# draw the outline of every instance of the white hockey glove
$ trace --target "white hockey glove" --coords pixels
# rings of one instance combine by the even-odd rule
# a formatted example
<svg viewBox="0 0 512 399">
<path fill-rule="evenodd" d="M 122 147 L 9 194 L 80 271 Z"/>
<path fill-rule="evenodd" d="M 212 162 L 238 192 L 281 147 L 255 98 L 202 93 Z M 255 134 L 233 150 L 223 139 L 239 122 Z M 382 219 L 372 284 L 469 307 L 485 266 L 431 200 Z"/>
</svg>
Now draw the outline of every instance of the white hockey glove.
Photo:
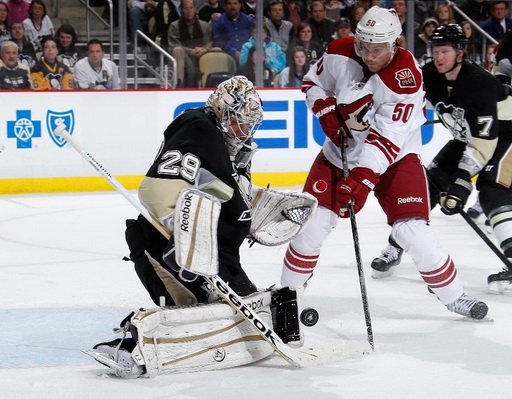
<svg viewBox="0 0 512 399">
<path fill-rule="evenodd" d="M 253 186 L 253 198 L 251 211 L 252 215 L 252 221 L 250 229 L 250 235 L 259 243 L 266 246 L 275 246 L 285 243 L 289 241 L 298 234 L 315 213 L 317 206 L 317 199 L 311 195 L 306 193 L 286 193 L 256 186 Z"/>
</svg>

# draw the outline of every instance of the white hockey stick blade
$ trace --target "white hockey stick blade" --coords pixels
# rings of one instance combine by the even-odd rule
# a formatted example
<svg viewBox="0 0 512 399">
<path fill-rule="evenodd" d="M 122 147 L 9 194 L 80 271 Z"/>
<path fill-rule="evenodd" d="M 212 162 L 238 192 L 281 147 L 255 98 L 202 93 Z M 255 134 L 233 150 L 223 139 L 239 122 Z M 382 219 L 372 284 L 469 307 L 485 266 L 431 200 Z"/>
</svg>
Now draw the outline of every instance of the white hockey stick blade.
<svg viewBox="0 0 512 399">
<path fill-rule="evenodd" d="M 108 357 L 102 352 L 97 350 L 91 349 L 87 349 L 82 351 L 83 353 L 88 355 L 92 357 L 97 361 L 102 364 L 108 367 L 116 372 L 125 373 L 129 373 L 131 368 L 120 365 L 112 359 Z"/>
</svg>

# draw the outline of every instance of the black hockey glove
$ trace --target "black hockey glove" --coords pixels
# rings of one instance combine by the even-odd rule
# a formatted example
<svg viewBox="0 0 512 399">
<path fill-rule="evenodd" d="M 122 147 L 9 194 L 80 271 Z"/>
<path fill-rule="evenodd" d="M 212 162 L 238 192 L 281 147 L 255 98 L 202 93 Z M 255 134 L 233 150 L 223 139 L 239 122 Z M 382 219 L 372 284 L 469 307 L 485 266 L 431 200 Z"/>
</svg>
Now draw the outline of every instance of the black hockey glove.
<svg viewBox="0 0 512 399">
<path fill-rule="evenodd" d="M 445 193 L 441 193 L 440 198 L 440 203 L 442 212 L 448 215 L 452 215 L 458 213 L 463 209 L 472 190 L 472 184 L 469 172 L 464 170 L 458 169 L 452 177 L 452 182 Z"/>
</svg>

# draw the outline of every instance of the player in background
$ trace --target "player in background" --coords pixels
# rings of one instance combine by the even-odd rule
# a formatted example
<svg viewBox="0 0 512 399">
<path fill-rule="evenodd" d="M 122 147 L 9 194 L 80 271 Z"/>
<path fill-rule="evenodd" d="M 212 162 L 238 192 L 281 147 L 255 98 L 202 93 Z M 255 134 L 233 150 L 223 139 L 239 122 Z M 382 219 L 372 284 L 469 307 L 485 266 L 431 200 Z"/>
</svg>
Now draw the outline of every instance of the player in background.
<svg viewBox="0 0 512 399">
<path fill-rule="evenodd" d="M 151 377 L 164 372 L 211 370 L 248 364 L 269 356 L 273 353 L 273 347 L 259 336 L 253 324 L 246 321 L 227 303 L 218 299 L 217 293 L 193 268 L 196 259 L 205 260 L 206 268 L 218 263 L 218 270 L 203 275 L 216 274 L 240 296 L 242 301 L 261 317 L 268 326 L 272 325 L 270 305 L 277 315 L 292 310 L 296 321 L 293 331 L 278 321 L 274 321 L 275 331 L 285 343 L 300 340 L 297 309 L 288 308 L 284 302 L 296 300 L 296 293 L 286 290 L 258 290 L 243 269 L 240 260 L 240 245 L 250 235 L 263 245 L 277 245 L 276 238 L 288 241 L 297 231 L 298 221 L 285 220 L 282 215 L 287 198 L 301 210 L 306 202 L 315 209 L 317 200 L 299 193 L 294 196 L 252 186 L 250 171 L 252 157 L 257 148 L 251 137 L 263 119 L 262 102 L 252 83 L 245 76 L 236 76 L 220 84 L 209 97 L 205 106 L 184 110 L 165 130 L 163 143 L 138 190 L 139 198 L 153 220 L 157 221 L 172 238 L 167 239 L 142 215 L 136 220 L 127 220 L 126 238 L 137 274 L 158 308 L 145 310 L 129 315 L 121 324 L 122 339 L 101 343 L 86 352 L 124 378 L 135 378 L 143 374 Z M 270 235 L 264 226 L 269 226 Z"/>
<path fill-rule="evenodd" d="M 318 260 L 323 242 L 337 223 L 339 217 L 348 217 L 347 207 L 351 200 L 356 213 L 364 206 L 369 192 L 373 191 L 387 217 L 387 222 L 392 228 L 392 236 L 414 260 L 421 276 L 429 288 L 450 311 L 475 319 L 483 319 L 488 311 L 487 305 L 465 294 L 452 259 L 439 242 L 429 226 L 429 198 L 425 173 L 418 154 L 421 150 L 421 127 L 424 122 L 425 95 L 421 72 L 411 53 L 397 46 L 396 41 L 402 31 L 399 19 L 394 9 L 386 9 L 375 6 L 367 11 L 357 26 L 355 36 L 338 39 L 330 43 L 323 57 L 310 69 L 303 82 L 307 103 L 319 121 L 328 139 L 313 164 L 306 181 L 304 191 L 318 198 L 319 208 L 313 219 L 298 236 L 291 241 L 285 256 L 281 280 L 282 286 L 303 286 L 312 275 Z M 343 167 L 340 152 L 340 132 L 346 136 L 349 175 L 347 179 L 340 179 Z"/>
<path fill-rule="evenodd" d="M 467 40 L 460 26 L 456 24 L 440 25 L 433 33 L 430 43 L 434 59 L 423 67 L 423 73 L 427 100 L 433 105 L 437 115 L 453 137 L 439 152 L 428 167 L 429 187 L 431 208 L 439 203 L 443 212 L 449 215 L 455 214 L 462 210 L 472 190 L 471 178 L 478 174 L 476 187 L 479 192 L 479 201 L 498 241 L 505 256 L 512 258 L 512 195 L 510 188 L 512 181 L 512 158 L 510 151 L 512 144 L 512 115 L 510 111 L 512 98 L 508 96 L 510 88 L 501 84 L 495 77 L 477 65 L 464 59 Z M 388 247 L 382 251 L 381 256 L 373 260 L 374 277 L 378 278 L 387 277 L 393 273 L 393 268 L 400 263 L 403 248 L 390 236 Z M 490 276 L 490 282 L 510 284 L 512 280 L 512 272 L 508 269 L 499 274 Z"/>
</svg>

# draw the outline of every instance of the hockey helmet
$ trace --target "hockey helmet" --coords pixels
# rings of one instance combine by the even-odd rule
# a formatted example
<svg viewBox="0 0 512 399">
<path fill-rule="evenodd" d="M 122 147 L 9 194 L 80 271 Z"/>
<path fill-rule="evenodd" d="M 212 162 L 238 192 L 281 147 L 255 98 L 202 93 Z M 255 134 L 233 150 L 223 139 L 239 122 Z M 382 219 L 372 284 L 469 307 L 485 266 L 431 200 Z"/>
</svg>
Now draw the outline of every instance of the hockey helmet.
<svg viewBox="0 0 512 399">
<path fill-rule="evenodd" d="M 217 120 L 219 126 L 225 138 L 230 155 L 234 157 L 242 147 L 252 136 L 263 120 L 263 112 L 261 100 L 252 83 L 244 76 L 235 76 L 219 84 L 217 88 L 209 97 L 206 103 L 207 107 L 211 108 Z M 233 125 L 245 125 L 244 135 L 236 135 L 229 129 Z"/>
<path fill-rule="evenodd" d="M 437 27 L 433 32 L 430 41 L 430 45 L 433 47 L 439 45 L 452 45 L 455 49 L 458 52 L 465 49 L 467 45 L 468 41 L 460 25 L 456 24 L 444 24 Z"/>
<path fill-rule="evenodd" d="M 402 32 L 402 27 L 396 11 L 392 8 L 388 9 L 377 6 L 373 6 L 365 13 L 357 25 L 355 35 L 357 42 L 378 43 L 388 43 L 390 46 L 390 50 L 394 48 L 396 41 Z"/>
</svg>

